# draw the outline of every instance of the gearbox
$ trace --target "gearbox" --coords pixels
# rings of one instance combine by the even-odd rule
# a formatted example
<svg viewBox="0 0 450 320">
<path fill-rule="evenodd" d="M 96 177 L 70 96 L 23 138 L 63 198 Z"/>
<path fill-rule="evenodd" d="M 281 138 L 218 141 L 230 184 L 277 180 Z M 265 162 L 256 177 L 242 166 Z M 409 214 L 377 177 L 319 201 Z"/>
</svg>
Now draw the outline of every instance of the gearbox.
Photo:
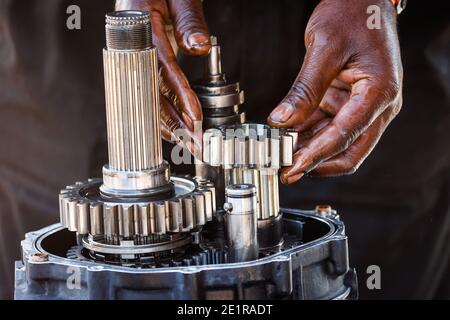
<svg viewBox="0 0 450 320">
<path fill-rule="evenodd" d="M 16 262 L 15 299 L 343 299 L 355 299 L 357 295 L 356 273 L 349 265 L 347 242 L 343 224 L 335 210 L 328 206 L 321 206 L 309 211 L 279 208 L 278 169 L 291 165 L 297 137 L 295 132 L 247 122 L 241 108 L 244 101 L 244 93 L 237 83 L 227 81 L 221 67 L 220 48 L 213 36 L 205 79 L 194 85 L 204 112 L 203 161 L 195 165 L 196 177 L 172 175 L 169 163 L 163 159 L 160 126 L 157 53 L 152 41 L 149 13 L 140 11 L 119 11 L 106 14 L 106 46 L 103 52 L 108 142 L 108 162 L 103 168 L 103 177 L 72 183 L 59 193 L 60 223 L 27 234 L 22 242 L 22 260 Z"/>
</svg>

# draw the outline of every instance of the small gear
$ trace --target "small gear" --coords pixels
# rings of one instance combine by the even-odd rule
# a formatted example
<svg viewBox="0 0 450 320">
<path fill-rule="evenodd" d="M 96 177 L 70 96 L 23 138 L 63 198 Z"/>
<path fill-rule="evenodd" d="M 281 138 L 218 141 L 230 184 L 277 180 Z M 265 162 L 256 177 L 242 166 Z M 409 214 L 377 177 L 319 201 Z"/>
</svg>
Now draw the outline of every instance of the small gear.
<svg viewBox="0 0 450 320">
<path fill-rule="evenodd" d="M 226 169 L 241 168 L 269 168 L 277 170 L 284 166 L 289 166 L 293 164 L 293 155 L 298 137 L 298 133 L 292 130 L 275 128 L 266 125 L 250 123 L 226 126 L 206 130 L 204 134 L 204 149 L 203 158 L 204 162 L 215 167 L 220 166 Z"/>
</svg>

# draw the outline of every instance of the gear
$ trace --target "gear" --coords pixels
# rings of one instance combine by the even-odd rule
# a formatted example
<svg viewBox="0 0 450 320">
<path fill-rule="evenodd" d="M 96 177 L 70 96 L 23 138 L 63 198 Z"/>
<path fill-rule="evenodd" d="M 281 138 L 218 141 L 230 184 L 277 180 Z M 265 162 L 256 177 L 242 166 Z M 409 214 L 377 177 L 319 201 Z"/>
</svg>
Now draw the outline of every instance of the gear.
<svg viewBox="0 0 450 320">
<path fill-rule="evenodd" d="M 99 190 L 102 183 L 102 179 L 90 179 L 85 182 L 78 182 L 63 189 L 60 194 L 60 215 L 61 223 L 71 231 L 75 231 L 82 235 L 89 234 L 93 236 L 104 235 L 106 239 L 134 239 L 138 237 L 143 238 L 153 234 L 165 234 L 171 232 L 185 232 L 204 224 L 212 219 L 215 208 L 215 194 L 214 187 L 207 181 L 173 176 L 170 181 L 174 186 L 174 193 L 169 197 L 161 199 L 151 199 L 143 198 L 139 199 L 117 198 L 105 197 Z"/>
<path fill-rule="evenodd" d="M 228 126 L 223 126 L 217 129 L 216 128 L 205 130 L 204 137 L 205 144 L 203 158 L 204 162 L 212 166 L 221 166 L 225 169 L 242 168 L 269 168 L 277 170 L 284 166 L 289 166 L 293 164 L 293 155 L 297 141 L 298 134 L 294 131 L 285 129 L 276 128 L 260 124 L 248 123 Z"/>
<path fill-rule="evenodd" d="M 100 254 L 92 251 L 88 252 L 83 246 L 74 246 L 69 249 L 66 254 L 66 258 L 82 261 L 94 260 L 116 265 L 123 265 L 144 268 L 161 268 L 185 266 L 193 266 L 229 263 L 227 251 L 211 245 L 194 248 L 191 253 L 167 252 L 149 255 L 142 255 L 138 256 L 134 259 L 124 259 L 119 256 Z"/>
</svg>

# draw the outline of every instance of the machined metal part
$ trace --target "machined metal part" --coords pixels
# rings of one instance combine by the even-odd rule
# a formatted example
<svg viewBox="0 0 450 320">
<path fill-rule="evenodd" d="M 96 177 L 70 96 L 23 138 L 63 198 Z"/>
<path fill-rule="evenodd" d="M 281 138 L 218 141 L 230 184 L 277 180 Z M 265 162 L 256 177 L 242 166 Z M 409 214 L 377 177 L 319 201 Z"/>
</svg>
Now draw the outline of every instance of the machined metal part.
<svg viewBox="0 0 450 320">
<path fill-rule="evenodd" d="M 75 231 L 80 234 L 103 235 L 111 239 L 110 242 L 117 242 L 121 239 L 127 239 L 171 232 L 185 232 L 211 221 L 214 214 L 215 192 L 214 188 L 209 181 L 203 180 L 199 183 L 194 179 L 172 176 L 171 180 L 174 190 L 172 197 L 163 199 L 159 198 L 109 198 L 102 195 L 99 191 L 102 179 L 91 179 L 85 182 L 78 182 L 63 189 L 60 194 L 60 222 L 71 231 Z"/>
<path fill-rule="evenodd" d="M 267 219 L 271 217 L 277 216 L 280 208 L 279 201 L 278 170 L 270 168 L 264 168 L 259 170 L 246 168 L 235 168 L 233 169 L 225 170 L 225 185 L 240 184 L 253 184 L 257 189 L 257 200 L 258 198 L 257 213 L 258 219 Z"/>
<path fill-rule="evenodd" d="M 204 149 L 203 158 L 204 162 L 212 166 L 221 166 L 226 169 L 233 168 L 270 168 L 278 170 L 283 166 L 289 166 L 293 164 L 293 154 L 297 140 L 297 133 L 291 130 L 281 129 L 259 124 L 246 123 L 237 125 L 225 126 L 206 130 L 204 134 Z"/>
<path fill-rule="evenodd" d="M 187 299 L 292 299 L 296 300 L 327 299 L 357 299 L 357 284 L 355 270 L 349 267 L 347 243 L 344 225 L 341 221 L 326 217 L 318 216 L 315 211 L 302 211 L 282 208 L 283 222 L 286 242 L 281 250 L 276 252 L 268 252 L 258 260 L 238 263 L 223 262 L 219 259 L 213 260 L 213 254 L 206 252 L 194 254 L 195 260 L 187 256 L 185 263 L 182 257 L 175 261 L 170 260 L 158 268 L 137 268 L 133 266 L 115 265 L 85 258 L 79 250 L 74 252 L 77 237 L 58 224 L 47 227 L 41 230 L 28 233 L 22 243 L 22 261 L 16 262 L 15 287 L 15 299 Z M 80 286 L 75 291 L 67 285 L 68 270 L 77 270 Z M 70 251 L 71 258 L 66 258 L 65 254 Z M 210 263 L 201 263 L 202 259 Z M 291 242 L 290 238 L 299 239 Z"/>
<path fill-rule="evenodd" d="M 207 58 L 205 78 L 193 85 L 193 87 L 201 103 L 203 112 L 203 130 L 225 125 L 237 124 L 245 122 L 245 113 L 241 111 L 241 106 L 244 102 L 244 92 L 240 87 L 238 82 L 229 82 L 222 71 L 221 54 L 221 47 L 217 44 L 217 37 L 211 36 L 211 50 Z M 220 208 L 223 203 L 225 190 L 224 179 L 224 169 L 218 165 L 212 166 L 208 162 L 196 164 L 196 175 L 214 182 L 217 194 L 217 198 L 216 206 Z M 222 160 L 222 150 L 217 153 L 213 153 L 211 159 L 212 163 L 217 163 Z"/>
<path fill-rule="evenodd" d="M 225 75 L 222 71 L 221 58 L 221 49 L 217 42 L 217 37 L 211 36 L 211 50 L 207 58 L 206 69 L 206 77 L 192 86 L 197 94 L 201 103 L 203 111 L 203 129 L 212 128 L 223 125 L 227 125 L 245 122 L 245 114 L 240 111 L 240 107 L 244 102 L 244 91 L 241 90 L 238 82 L 228 82 Z"/>
<path fill-rule="evenodd" d="M 171 250 L 187 245 L 192 243 L 192 237 L 188 234 L 171 240 L 161 242 L 137 245 L 132 242 L 126 241 L 121 241 L 120 245 L 113 245 L 106 243 L 104 243 L 103 238 L 99 239 L 90 235 L 85 235 L 82 240 L 83 247 L 84 247 L 97 253 L 125 256 L 132 259 L 137 255 L 154 253 Z"/>
<path fill-rule="evenodd" d="M 158 77 L 158 68 L 156 48 L 152 44 L 149 14 L 141 11 L 118 11 L 106 15 L 106 37 L 107 47 L 103 50 L 108 147 L 109 164 L 104 166 L 102 192 L 111 195 L 135 195 L 141 193 L 167 192 L 170 187 L 169 180 L 170 174 L 167 163 L 163 162 L 161 144 Z"/>
<path fill-rule="evenodd" d="M 223 176 L 215 179 L 224 181 L 224 187 L 234 184 L 254 184 L 257 189 L 258 204 L 257 211 L 258 219 L 267 219 L 278 216 L 279 210 L 279 199 L 278 170 L 283 166 L 292 165 L 294 147 L 297 142 L 297 133 L 291 130 L 275 128 L 260 124 L 242 124 L 238 125 L 226 126 L 213 129 L 206 130 L 204 134 L 204 149 L 203 160 L 212 167 L 219 167 L 224 170 L 220 172 Z"/>
<path fill-rule="evenodd" d="M 116 256 L 104 255 L 94 252 L 88 255 L 84 252 L 85 248 L 82 246 L 74 246 L 69 249 L 67 253 L 67 258 L 80 261 L 94 261 L 103 264 L 122 266 L 133 268 L 162 268 L 195 266 L 221 264 L 228 263 L 228 252 L 210 245 L 200 247 L 192 253 L 165 253 L 165 252 L 148 255 L 144 254 L 137 254 L 133 256 L 127 255 Z"/>
<path fill-rule="evenodd" d="M 256 186 L 249 184 L 237 184 L 226 187 L 226 201 L 224 205 L 225 215 L 225 225 L 227 238 L 229 258 L 231 262 L 240 262 L 256 260 L 259 253 L 257 235 L 257 213 Z"/>
<path fill-rule="evenodd" d="M 114 50 L 144 50 L 152 47 L 152 33 L 149 13 L 135 10 L 129 10 L 125 11 L 118 11 L 112 12 L 106 15 L 106 36 L 107 48 Z"/>
</svg>

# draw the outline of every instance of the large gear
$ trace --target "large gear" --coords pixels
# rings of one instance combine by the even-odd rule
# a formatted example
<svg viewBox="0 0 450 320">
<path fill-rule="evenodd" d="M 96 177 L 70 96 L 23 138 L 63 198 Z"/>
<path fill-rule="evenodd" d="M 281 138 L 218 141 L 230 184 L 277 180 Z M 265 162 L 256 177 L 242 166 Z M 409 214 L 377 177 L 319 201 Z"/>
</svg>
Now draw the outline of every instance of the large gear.
<svg viewBox="0 0 450 320">
<path fill-rule="evenodd" d="M 99 191 L 102 181 L 101 179 L 90 179 L 84 182 L 78 182 L 63 189 L 60 194 L 60 215 L 61 223 L 71 231 L 75 231 L 82 235 L 89 234 L 93 236 L 104 235 L 108 243 L 117 243 L 122 239 L 140 239 L 140 241 L 153 234 L 163 234 L 171 232 L 185 232 L 203 225 L 212 219 L 215 208 L 215 193 L 214 188 L 208 181 L 172 176 L 171 181 L 174 186 L 174 195 L 167 199 L 148 200 L 144 198 L 131 201 L 125 198 L 120 199 L 104 197 Z"/>
</svg>

